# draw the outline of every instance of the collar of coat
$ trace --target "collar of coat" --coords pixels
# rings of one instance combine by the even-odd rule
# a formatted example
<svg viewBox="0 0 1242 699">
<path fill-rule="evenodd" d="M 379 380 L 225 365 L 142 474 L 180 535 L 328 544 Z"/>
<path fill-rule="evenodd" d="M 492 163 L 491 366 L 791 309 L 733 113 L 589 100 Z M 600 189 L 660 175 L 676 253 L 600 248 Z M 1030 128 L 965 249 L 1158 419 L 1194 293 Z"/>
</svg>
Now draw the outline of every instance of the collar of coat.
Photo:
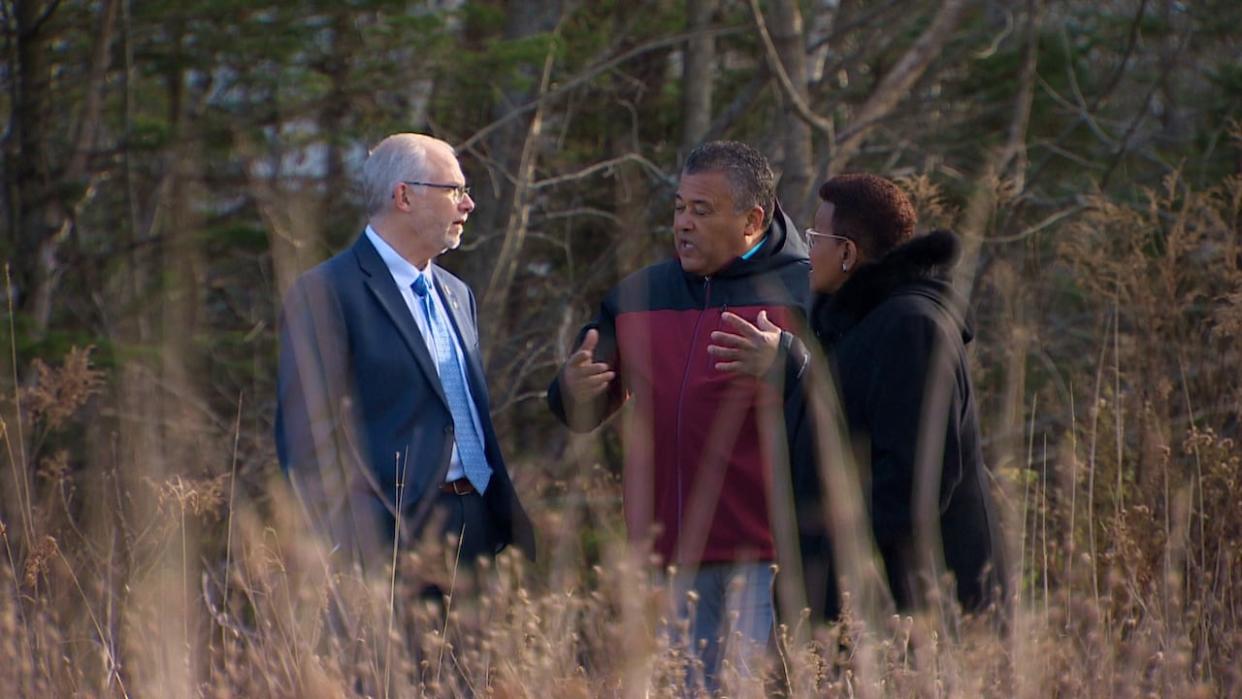
<svg viewBox="0 0 1242 699">
<path fill-rule="evenodd" d="M 897 247 L 877 260 L 861 265 L 834 295 L 818 298 L 813 315 L 820 319 L 819 328 L 821 337 L 827 332 L 826 340 L 838 337 L 862 320 L 870 312 L 900 289 L 912 286 L 945 306 L 952 291 L 948 281 L 951 272 L 961 253 L 960 243 L 956 235 L 946 230 L 936 230 L 916 237 Z"/>
</svg>

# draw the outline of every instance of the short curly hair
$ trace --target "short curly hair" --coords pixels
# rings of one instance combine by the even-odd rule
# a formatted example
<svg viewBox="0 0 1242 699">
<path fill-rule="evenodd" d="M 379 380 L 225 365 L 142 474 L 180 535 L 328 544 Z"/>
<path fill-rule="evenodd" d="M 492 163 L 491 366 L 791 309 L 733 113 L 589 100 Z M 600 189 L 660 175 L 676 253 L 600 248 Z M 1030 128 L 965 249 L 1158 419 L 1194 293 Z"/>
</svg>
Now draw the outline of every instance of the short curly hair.
<svg viewBox="0 0 1242 699">
<path fill-rule="evenodd" d="M 885 178 L 869 174 L 845 174 L 831 178 L 820 187 L 818 194 L 823 201 L 834 204 L 833 221 L 833 233 L 853 239 L 862 249 L 868 258 L 877 259 L 913 237 L 918 216 L 908 196 L 893 183 Z"/>
<path fill-rule="evenodd" d="M 690 152 L 683 167 L 683 174 L 691 175 L 706 172 L 722 172 L 729 182 L 735 210 L 740 213 L 757 205 L 763 209 L 763 225 L 765 229 L 771 223 L 775 209 L 775 175 L 768 161 L 758 150 L 744 143 L 733 141 L 714 141 L 701 144 Z"/>
</svg>

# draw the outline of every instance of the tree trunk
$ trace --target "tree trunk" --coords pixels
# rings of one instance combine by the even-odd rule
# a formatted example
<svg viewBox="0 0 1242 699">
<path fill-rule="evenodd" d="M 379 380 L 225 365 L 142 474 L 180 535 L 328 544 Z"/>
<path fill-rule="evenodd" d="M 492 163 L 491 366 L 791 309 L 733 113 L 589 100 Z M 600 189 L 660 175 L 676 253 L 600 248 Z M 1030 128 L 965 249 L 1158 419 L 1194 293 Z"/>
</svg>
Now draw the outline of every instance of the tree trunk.
<svg viewBox="0 0 1242 699">
<path fill-rule="evenodd" d="M 17 145 L 10 164 L 14 197 L 13 214 L 18 226 L 13 232 L 18 259 L 27 262 L 14 266 L 15 282 L 22 293 L 20 307 L 28 311 L 38 289 L 50 271 L 42 258 L 44 243 L 58 227 L 54 221 L 48 221 L 51 214 L 47 203 L 53 188 L 52 158 L 48 152 L 51 140 L 50 130 L 55 121 L 51 118 L 51 45 L 55 38 L 50 32 L 46 18 L 40 23 L 44 7 L 34 2 L 15 3 L 16 74 L 14 85 L 14 101 L 10 133 Z"/>
<path fill-rule="evenodd" d="M 782 171 L 778 192 L 783 208 L 798 224 L 807 221 L 811 203 L 809 199 L 814 181 L 813 150 L 811 126 L 792 109 L 782 109 L 778 121 L 778 133 L 783 134 L 782 143 L 783 148 Z M 770 3 L 772 40 L 790 82 L 803 102 L 810 101 L 807 85 L 806 48 L 803 19 L 797 0 L 774 0 Z"/>
<path fill-rule="evenodd" d="M 487 138 L 491 172 L 489 181 L 476 187 L 478 208 L 471 229 L 487 236 L 475 253 L 460 263 L 475 273 L 467 276 L 487 280 L 486 288 L 475 288 L 484 313 L 493 308 L 498 313 L 484 321 L 484 353 L 489 354 L 493 345 L 492 338 L 510 331 L 504 321 L 509 316 L 503 301 L 508 298 L 518 256 L 524 244 L 529 211 L 526 194 L 538 157 L 537 143 L 542 127 L 543 110 L 540 106 L 529 119 L 513 120 Z M 512 2 L 508 4 L 504 38 L 509 41 L 527 38 L 553 30 L 559 22 L 561 14 L 561 0 L 541 0 L 533 3 Z M 493 118 L 500 119 L 511 109 L 530 101 L 538 90 L 546 88 L 552 55 L 550 51 L 535 88 L 517 86 L 515 80 L 502 89 L 502 98 L 494 105 Z"/>
<path fill-rule="evenodd" d="M 719 6 L 719 0 L 687 0 L 687 32 L 701 32 L 688 40 L 683 64 L 682 97 L 683 130 L 682 139 L 682 156 L 702 141 L 711 126 L 714 76 L 715 72 L 715 38 L 706 33 Z"/>
<path fill-rule="evenodd" d="M 350 190 L 346 177 L 343 154 L 343 146 L 351 115 L 358 113 L 350 108 L 349 94 L 352 56 L 358 53 L 357 35 L 352 26 L 354 18 L 351 12 L 343 8 L 333 10 L 332 54 L 326 64 L 324 71 L 331 84 L 329 97 L 324 102 L 318 118 L 321 139 L 326 151 L 325 169 L 319 184 L 322 197 L 322 212 L 326 218 L 322 224 L 330 238 L 343 235 L 347 241 L 357 235 L 359 226 L 345 196 Z"/>
<path fill-rule="evenodd" d="M 56 253 L 73 228 L 75 215 L 91 194 L 87 165 L 102 107 L 102 94 L 111 60 L 111 43 L 120 2 L 109 0 L 102 5 L 85 86 L 85 97 L 76 120 L 77 127 L 69 151 L 62 160 L 53 151 L 53 129 L 58 122 L 52 115 L 52 46 L 57 39 L 49 23 L 56 8 L 32 2 L 16 3 L 17 80 L 12 129 L 17 135 L 19 149 L 14 163 L 16 196 L 15 212 L 18 259 L 34 261 L 28 273 L 19 266 L 18 287 L 24 290 L 21 306 L 31 320 L 30 333 L 33 338 L 45 337 L 50 323 L 55 292 L 62 272 Z M 60 172 L 53 168 L 64 162 Z"/>
</svg>

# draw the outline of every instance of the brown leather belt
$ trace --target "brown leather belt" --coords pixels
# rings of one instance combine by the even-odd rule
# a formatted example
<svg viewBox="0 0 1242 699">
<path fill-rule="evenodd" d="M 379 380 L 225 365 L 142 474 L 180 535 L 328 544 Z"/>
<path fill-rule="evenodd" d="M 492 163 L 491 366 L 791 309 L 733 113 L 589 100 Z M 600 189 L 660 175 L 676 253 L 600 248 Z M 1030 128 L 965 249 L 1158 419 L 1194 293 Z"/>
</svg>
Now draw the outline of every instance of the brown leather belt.
<svg viewBox="0 0 1242 699">
<path fill-rule="evenodd" d="M 439 487 L 441 492 L 459 495 L 467 495 L 476 492 L 474 487 L 467 478 L 463 477 L 452 481 L 448 481 L 441 483 Z"/>
</svg>

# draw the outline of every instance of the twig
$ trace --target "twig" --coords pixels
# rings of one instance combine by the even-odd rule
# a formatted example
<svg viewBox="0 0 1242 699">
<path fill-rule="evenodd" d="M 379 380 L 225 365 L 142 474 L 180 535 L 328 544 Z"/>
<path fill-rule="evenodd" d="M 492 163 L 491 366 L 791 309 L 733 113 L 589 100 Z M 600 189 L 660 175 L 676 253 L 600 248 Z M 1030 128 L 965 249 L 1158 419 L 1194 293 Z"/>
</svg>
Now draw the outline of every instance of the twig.
<svg viewBox="0 0 1242 699">
<path fill-rule="evenodd" d="M 1066 69 L 1069 86 L 1075 98 L 1076 105 L 1071 105 L 1057 94 L 1046 81 L 1041 80 L 1044 86 L 1054 98 L 1061 102 L 1066 106 L 1077 110 L 1090 128 L 1103 141 L 1109 145 L 1115 145 L 1117 141 L 1105 133 L 1095 120 L 1088 108 L 1077 78 L 1077 74 L 1072 60 L 1066 63 Z M 1063 47 L 1066 53 L 1072 55 L 1068 36 L 1063 23 L 1059 33 Z"/>
<path fill-rule="evenodd" d="M 1148 0 L 1141 0 L 1134 18 L 1130 25 L 1130 29 L 1127 39 L 1127 43 L 1120 62 L 1107 83 L 1106 86 L 1096 98 L 1092 105 L 1093 112 L 1119 84 L 1125 73 L 1137 42 L 1139 31 L 1146 8 Z"/>
<path fill-rule="evenodd" d="M 544 212 L 541 219 L 549 221 L 564 218 L 572 218 L 580 216 L 591 216 L 603 218 L 616 225 L 620 224 L 619 218 L 612 212 L 606 210 L 588 206 L 581 206 L 558 211 Z M 561 242 L 548 236 L 544 236 L 531 232 L 531 237 L 536 239 L 543 238 L 553 245 L 562 246 Z"/>
<path fill-rule="evenodd" d="M 987 244 L 997 244 L 1015 242 L 1023 240 L 1048 227 L 1077 214 L 1089 208 L 1087 205 L 1079 204 L 1067 209 L 1053 213 L 1039 222 L 1027 228 L 1016 234 L 1008 236 L 995 236 L 986 238 L 982 241 Z"/>
<path fill-rule="evenodd" d="M 1142 106 L 1131 121 L 1121 139 L 1120 145 L 1110 162 L 1100 180 L 1099 187 L 1104 190 L 1124 155 L 1129 151 L 1130 141 L 1139 126 L 1146 118 L 1150 111 L 1150 106 L 1157 90 L 1171 72 L 1174 64 L 1170 59 L 1164 62 L 1159 79 L 1152 82 L 1150 87 L 1142 102 Z M 1193 31 L 1187 30 L 1184 34 L 1177 50 L 1179 54 L 1189 43 Z"/>
</svg>

